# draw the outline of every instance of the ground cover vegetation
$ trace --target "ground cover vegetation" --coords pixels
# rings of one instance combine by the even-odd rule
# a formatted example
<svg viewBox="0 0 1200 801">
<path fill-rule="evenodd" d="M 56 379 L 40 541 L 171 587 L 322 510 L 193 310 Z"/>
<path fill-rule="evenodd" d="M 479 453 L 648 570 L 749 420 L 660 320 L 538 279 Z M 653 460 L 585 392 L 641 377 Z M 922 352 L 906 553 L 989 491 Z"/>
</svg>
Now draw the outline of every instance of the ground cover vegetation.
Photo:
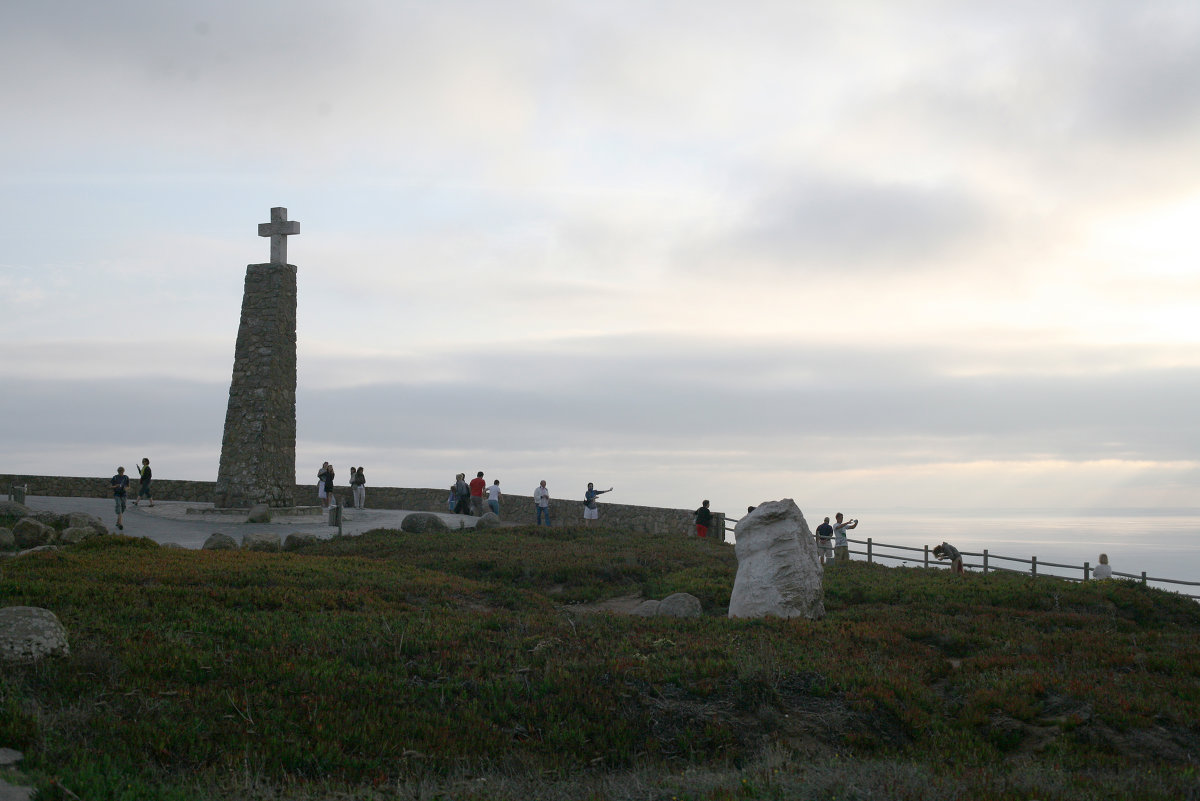
<svg viewBox="0 0 1200 801">
<path fill-rule="evenodd" d="M 1126 581 L 1076 583 L 1004 573 L 955 577 L 939 569 L 891 568 L 859 562 L 826 572 L 824 620 L 729 620 L 725 615 L 737 563 L 731 547 L 714 542 L 598 529 L 525 528 L 419 535 L 387 531 L 317 543 L 295 553 L 183 551 L 118 536 L 0 561 L 0 605 L 37 605 L 54 611 L 69 631 L 72 656 L 5 668 L 0 679 L 0 744 L 24 751 L 23 769 L 42 799 L 438 799 L 997 799 L 1200 799 L 1200 604 Z M 696 619 L 648 618 L 594 611 L 605 599 L 638 594 L 656 599 L 681 590 L 701 598 L 706 614 Z"/>
</svg>

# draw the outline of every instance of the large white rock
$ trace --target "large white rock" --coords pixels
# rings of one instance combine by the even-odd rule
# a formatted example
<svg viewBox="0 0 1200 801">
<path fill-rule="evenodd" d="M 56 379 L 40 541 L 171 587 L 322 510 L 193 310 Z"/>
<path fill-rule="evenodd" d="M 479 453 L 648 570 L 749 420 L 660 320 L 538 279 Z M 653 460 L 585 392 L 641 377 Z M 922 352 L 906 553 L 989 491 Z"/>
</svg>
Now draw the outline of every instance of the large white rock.
<svg viewBox="0 0 1200 801">
<path fill-rule="evenodd" d="M 729 606 L 729 617 L 761 617 L 771 615 L 787 618 L 798 617 L 818 619 L 824 616 L 822 581 L 822 569 L 813 536 L 801 511 L 791 498 L 762 503 L 740 521 L 735 528 L 735 551 L 739 562 Z"/>
</svg>

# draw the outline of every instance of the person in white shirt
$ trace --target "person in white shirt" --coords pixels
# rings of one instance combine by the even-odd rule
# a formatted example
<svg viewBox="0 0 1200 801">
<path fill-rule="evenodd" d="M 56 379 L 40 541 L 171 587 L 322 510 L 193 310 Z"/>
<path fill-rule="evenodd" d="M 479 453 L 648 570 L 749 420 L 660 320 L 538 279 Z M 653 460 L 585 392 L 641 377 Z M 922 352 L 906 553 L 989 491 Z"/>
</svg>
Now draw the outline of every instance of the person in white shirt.
<svg viewBox="0 0 1200 801">
<path fill-rule="evenodd" d="M 1095 568 L 1092 576 L 1096 579 L 1112 579 L 1112 571 L 1107 554 L 1101 553 L 1099 556 L 1099 563 Z"/>
<path fill-rule="evenodd" d="M 857 527 L 858 523 L 857 518 L 843 523 L 843 514 L 839 512 L 835 515 L 836 522 L 833 527 L 835 547 L 835 563 L 846 563 L 849 561 L 848 542 L 846 531 Z"/>
<path fill-rule="evenodd" d="M 550 495 L 547 488 L 547 484 L 546 480 L 542 480 L 539 485 L 533 492 L 533 497 L 536 507 L 536 525 L 542 525 L 544 519 L 546 527 L 550 525 Z"/>
<path fill-rule="evenodd" d="M 501 496 L 501 492 L 497 478 L 492 485 L 486 488 L 487 498 L 487 503 L 492 512 L 499 517 L 500 509 L 499 501 Z"/>
</svg>

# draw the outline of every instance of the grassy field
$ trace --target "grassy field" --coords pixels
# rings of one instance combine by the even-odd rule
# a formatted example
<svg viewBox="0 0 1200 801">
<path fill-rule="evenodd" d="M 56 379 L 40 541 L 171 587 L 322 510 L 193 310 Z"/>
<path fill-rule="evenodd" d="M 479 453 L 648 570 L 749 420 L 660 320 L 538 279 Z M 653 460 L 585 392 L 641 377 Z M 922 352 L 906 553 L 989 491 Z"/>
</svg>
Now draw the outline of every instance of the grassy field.
<svg viewBox="0 0 1200 801">
<path fill-rule="evenodd" d="M 827 617 L 821 621 L 729 620 L 725 614 L 736 565 L 733 549 L 718 543 L 609 530 L 519 528 L 429 535 L 378 532 L 319 543 L 294 554 L 166 550 L 144 540 L 112 537 L 0 562 L 0 605 L 37 605 L 54 611 L 69 631 L 72 656 L 5 668 L 0 679 L 0 744 L 24 751 L 22 770 L 43 799 L 744 799 L 1200 799 L 1200 604 L 1122 580 L 1081 584 L 1012 574 L 952 576 L 943 571 L 855 563 L 825 575 Z M 680 590 L 700 597 L 707 615 L 696 619 L 644 618 L 585 610 L 585 605 L 637 593 L 656 599 Z"/>
</svg>

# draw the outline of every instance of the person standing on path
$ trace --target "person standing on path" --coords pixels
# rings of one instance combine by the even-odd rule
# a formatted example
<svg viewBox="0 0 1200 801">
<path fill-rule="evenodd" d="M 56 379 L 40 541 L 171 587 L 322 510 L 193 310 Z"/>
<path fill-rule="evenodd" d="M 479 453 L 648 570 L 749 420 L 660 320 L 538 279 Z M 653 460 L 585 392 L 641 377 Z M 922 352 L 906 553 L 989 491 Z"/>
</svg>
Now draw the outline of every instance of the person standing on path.
<svg viewBox="0 0 1200 801">
<path fill-rule="evenodd" d="M 360 466 L 353 472 L 351 480 L 355 508 L 360 509 L 365 509 L 365 480 L 364 467 Z"/>
<path fill-rule="evenodd" d="M 547 484 L 546 480 L 541 480 L 539 485 L 533 492 L 533 497 L 536 508 L 536 521 L 535 525 L 543 525 L 543 518 L 546 526 L 550 526 L 550 495 L 547 488 Z"/>
<path fill-rule="evenodd" d="M 116 525 L 117 529 L 123 531 L 123 514 L 126 509 L 126 502 L 127 490 L 129 483 L 129 477 L 125 474 L 125 470 L 123 466 L 119 466 L 117 470 L 117 474 L 112 477 L 111 482 L 111 486 L 114 496 L 114 503 L 116 515 Z"/>
<path fill-rule="evenodd" d="M 832 540 L 834 532 L 833 528 L 830 524 L 830 517 L 825 517 L 823 523 L 817 527 L 815 534 L 819 552 L 819 562 L 823 565 L 833 557 L 833 549 Z"/>
<path fill-rule="evenodd" d="M 140 478 L 140 485 L 138 495 L 132 504 L 137 507 L 141 498 L 146 498 L 149 502 L 150 507 L 154 506 L 150 488 L 151 484 L 152 474 L 148 458 L 143 458 L 142 463 L 138 467 Z"/>
<path fill-rule="evenodd" d="M 318 497 L 323 508 L 328 508 L 328 497 L 326 491 L 326 474 L 330 467 L 328 461 L 324 462 L 317 475 L 318 480 L 317 485 Z"/>
<path fill-rule="evenodd" d="M 613 491 L 612 487 L 608 490 L 595 490 L 592 482 L 589 482 L 585 493 L 584 512 L 585 525 L 592 525 L 592 521 L 598 520 L 598 506 L 596 499 L 598 495 Z"/>
<path fill-rule="evenodd" d="M 710 500 L 704 500 L 701 507 L 696 510 L 695 515 L 695 525 L 697 537 L 706 538 L 712 521 L 712 514 L 709 508 Z"/>
<path fill-rule="evenodd" d="M 338 505 L 336 500 L 334 487 L 335 473 L 334 467 L 330 464 L 326 463 L 326 469 L 324 482 L 325 496 L 325 507 Z"/>
<path fill-rule="evenodd" d="M 501 491 L 499 485 L 500 483 L 498 479 L 486 490 L 488 496 L 487 503 L 491 511 L 498 516 L 500 515 L 500 503 Z"/>
<path fill-rule="evenodd" d="M 454 487 L 454 493 L 456 500 L 453 512 L 457 514 L 466 515 L 470 514 L 470 490 L 465 478 L 465 473 L 460 473 L 456 475 L 456 481 Z"/>
<path fill-rule="evenodd" d="M 843 522 L 843 513 L 840 512 L 836 514 L 836 522 L 833 527 L 833 531 L 835 539 L 835 562 L 840 563 L 848 563 L 849 559 L 848 546 L 846 531 L 856 528 L 859 521 L 855 519 L 849 521 Z"/>
<path fill-rule="evenodd" d="M 476 476 L 469 484 L 469 489 L 471 509 L 471 514 L 478 517 L 483 515 L 483 496 L 486 485 L 483 471 L 479 471 Z"/>
</svg>

